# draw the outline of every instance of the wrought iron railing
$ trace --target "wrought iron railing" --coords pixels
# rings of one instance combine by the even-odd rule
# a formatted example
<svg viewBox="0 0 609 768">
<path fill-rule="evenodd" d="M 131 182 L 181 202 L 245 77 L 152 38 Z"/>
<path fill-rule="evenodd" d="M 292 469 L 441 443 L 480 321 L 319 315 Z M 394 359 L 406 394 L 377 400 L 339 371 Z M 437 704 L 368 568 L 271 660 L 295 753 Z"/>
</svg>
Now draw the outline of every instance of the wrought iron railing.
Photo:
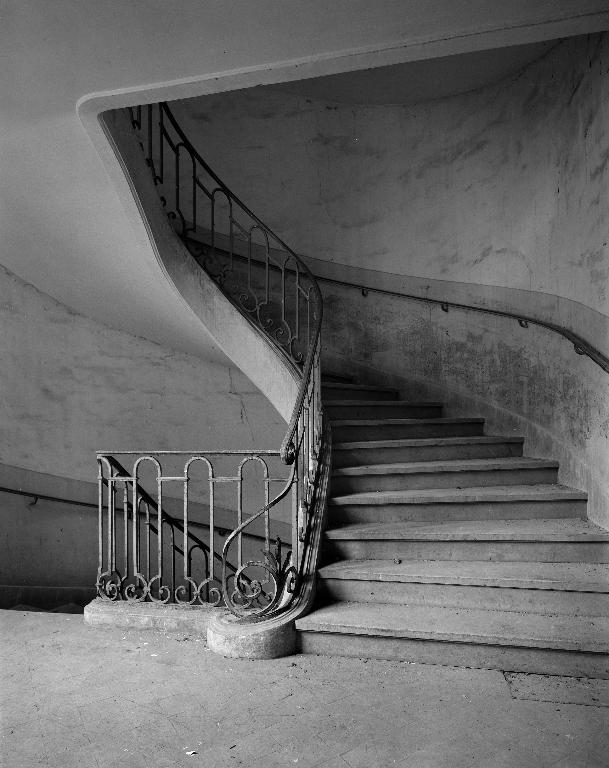
<svg viewBox="0 0 609 768">
<path fill-rule="evenodd" d="M 182 452 L 161 451 L 148 454 L 141 452 L 98 452 L 99 480 L 99 553 L 97 589 L 101 597 L 117 600 L 191 604 L 208 603 L 218 606 L 222 601 L 221 572 L 228 583 L 237 579 L 238 567 L 223 559 L 220 553 L 225 536 L 255 507 L 267 510 L 262 526 L 239 536 L 237 547 L 240 562 L 261 550 L 271 552 L 269 501 L 277 484 L 282 489 L 286 486 L 285 467 L 278 460 L 278 452 L 267 451 L 257 455 L 235 451 L 201 452 Z M 266 579 L 257 596 L 257 607 L 268 607 L 278 591 Z M 277 469 L 284 467 L 282 477 L 273 477 L 268 468 L 273 458 Z M 243 587 L 251 591 L 251 577 L 243 572 Z M 181 511 L 172 515 L 166 509 L 170 503 Z M 257 473 L 248 470 L 251 462 L 262 470 Z M 236 497 L 235 513 L 226 506 Z M 129 470 L 122 463 L 132 462 Z"/>
<path fill-rule="evenodd" d="M 311 560 L 307 548 L 320 521 L 312 511 L 322 507 L 316 497 L 324 436 L 321 396 L 320 347 L 322 300 L 318 283 L 304 262 L 230 191 L 189 141 L 165 103 L 128 109 L 129 117 L 171 225 L 196 260 L 254 329 L 271 341 L 301 383 L 280 451 L 108 452 L 99 453 L 99 544 L 98 595 L 115 600 L 223 604 L 238 616 L 258 620 L 288 608 L 310 576 Z M 165 508 L 168 484 L 181 483 L 182 516 L 171 515 Z M 262 467 L 261 485 L 244 499 L 245 469 L 254 464 Z M 224 499 L 224 520 L 217 526 L 218 489 L 232 487 L 237 493 L 236 500 Z M 204 466 L 208 476 L 193 484 L 193 468 Z M 217 470 L 218 464 L 232 458 L 240 460 L 236 468 Z M 135 461 L 128 472 L 116 458 L 130 455 Z M 275 534 L 282 520 L 290 525 L 289 537 Z M 177 461 L 180 456 L 185 464 L 167 471 L 162 462 Z M 207 528 L 207 536 L 197 537 L 193 532 L 193 524 Z M 285 469 L 270 472 L 268 462 L 272 459 Z M 193 508 L 206 519 L 193 522 Z M 205 507 L 201 507 L 204 485 L 207 489 Z M 150 482 L 156 491 L 145 490 Z"/>
</svg>

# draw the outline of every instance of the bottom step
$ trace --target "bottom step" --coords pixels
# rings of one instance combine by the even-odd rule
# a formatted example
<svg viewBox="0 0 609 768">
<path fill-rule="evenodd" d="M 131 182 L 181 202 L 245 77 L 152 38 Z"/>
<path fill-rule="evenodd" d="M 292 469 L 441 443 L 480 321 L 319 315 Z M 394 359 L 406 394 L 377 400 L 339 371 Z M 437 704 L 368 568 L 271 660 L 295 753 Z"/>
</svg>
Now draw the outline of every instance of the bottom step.
<svg viewBox="0 0 609 768">
<path fill-rule="evenodd" d="M 568 617 L 441 607 L 403 606 L 378 604 L 338 603 L 319 609 L 296 622 L 302 652 L 309 653 L 401 660 L 405 661 L 558 675 L 609 678 L 609 619 L 596 617 Z"/>
</svg>

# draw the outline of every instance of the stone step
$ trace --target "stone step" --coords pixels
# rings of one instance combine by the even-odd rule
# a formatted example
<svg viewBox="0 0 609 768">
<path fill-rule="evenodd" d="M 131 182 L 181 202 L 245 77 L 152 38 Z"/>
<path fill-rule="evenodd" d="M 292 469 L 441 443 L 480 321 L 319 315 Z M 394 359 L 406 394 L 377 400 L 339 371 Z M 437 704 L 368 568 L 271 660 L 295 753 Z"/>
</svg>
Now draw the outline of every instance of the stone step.
<svg viewBox="0 0 609 768">
<path fill-rule="evenodd" d="M 508 520 L 539 518 L 586 518 L 587 495 L 580 491 L 553 484 L 532 485 L 516 485 L 457 488 L 433 488 L 413 490 L 366 492 L 332 496 L 329 501 L 329 525 L 335 527 L 341 524 L 394 523 L 413 521 L 429 522 Z"/>
<path fill-rule="evenodd" d="M 404 661 L 584 677 L 609 678 L 609 619 L 602 617 L 576 617 L 414 605 L 389 605 L 377 603 L 337 603 L 319 609 L 296 621 L 301 652 L 385 659 L 398 659 Z"/>
<path fill-rule="evenodd" d="M 471 437 L 444 437 L 398 440 L 386 440 L 340 443 L 333 444 L 332 462 L 334 467 L 355 466 L 374 464 L 423 461 L 436 461 L 483 458 L 494 458 L 523 455 L 523 437 L 485 436 Z"/>
<path fill-rule="evenodd" d="M 463 417 L 461 418 L 403 419 L 364 419 L 336 420 L 332 422 L 332 431 L 333 439 L 337 442 L 399 439 L 482 435 L 484 426 L 484 418 Z"/>
<path fill-rule="evenodd" d="M 398 563 L 387 560 L 346 560 L 324 566 L 319 572 L 322 588 L 333 601 L 364 602 L 481 608 L 488 610 L 519 611 L 568 615 L 609 616 L 609 564 L 592 563 L 525 563 L 473 561 L 409 561 Z"/>
<path fill-rule="evenodd" d="M 450 460 L 442 461 L 389 463 L 338 468 L 332 472 L 332 493 L 341 494 L 395 490 L 411 490 L 431 488 L 454 488 L 459 489 L 468 487 L 516 485 L 551 484 L 557 482 L 558 462 L 531 458 L 509 458 Z"/>
<path fill-rule="evenodd" d="M 392 401 L 352 400 L 336 400 L 325 404 L 324 409 L 330 420 L 353 420 L 360 419 L 364 420 L 387 419 L 424 419 L 441 417 L 443 408 L 442 403 L 426 401 L 418 402 L 399 400 Z"/>
<path fill-rule="evenodd" d="M 322 387 L 335 384 L 342 385 L 349 385 L 355 384 L 355 379 L 351 376 L 330 372 L 324 371 L 322 374 Z"/>
<path fill-rule="evenodd" d="M 390 401 L 399 399 L 399 392 L 394 389 L 380 387 L 368 385 L 355 384 L 351 384 L 340 382 L 330 382 L 322 381 L 322 398 L 325 403 L 331 404 L 330 401 L 355 400 Z"/>
<path fill-rule="evenodd" d="M 429 523 L 425 522 L 375 523 L 349 525 L 325 531 L 326 548 L 334 559 L 460 560 L 475 560 L 527 562 L 568 562 L 609 563 L 609 532 L 579 518 L 507 520 L 485 520 Z"/>
</svg>

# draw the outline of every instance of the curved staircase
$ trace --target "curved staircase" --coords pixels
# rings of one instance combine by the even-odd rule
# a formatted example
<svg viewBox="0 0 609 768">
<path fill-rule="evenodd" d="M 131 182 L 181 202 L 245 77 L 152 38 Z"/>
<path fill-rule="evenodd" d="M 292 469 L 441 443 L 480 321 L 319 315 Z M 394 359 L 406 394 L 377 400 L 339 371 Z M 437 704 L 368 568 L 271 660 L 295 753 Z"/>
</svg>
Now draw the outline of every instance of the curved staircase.
<svg viewBox="0 0 609 768">
<path fill-rule="evenodd" d="M 166 273 L 225 353 L 255 382 L 290 424 L 279 450 L 177 451 L 123 452 L 131 464 L 126 470 L 109 454 L 99 453 L 100 472 L 98 594 L 106 601 L 185 608 L 225 605 L 232 615 L 209 621 L 209 646 L 225 655 L 266 658 L 293 652 L 295 625 L 302 651 L 579 676 L 609 677 L 609 533 L 586 520 L 587 494 L 558 484 L 558 462 L 523 457 L 523 438 L 484 435 L 484 419 L 445 416 L 441 402 L 404 402 L 396 390 L 321 377 L 323 296 L 317 279 L 307 264 L 278 237 L 225 185 L 189 140 L 166 103 L 130 108 L 116 116 L 113 137 L 117 151 L 132 161 L 130 178 L 154 235 L 166 244 Z M 542 326 L 558 334 L 609 374 L 609 360 L 570 329 L 512 313 L 425 297 L 431 304 L 515 318 L 522 327 Z M 202 512 L 189 508 L 189 470 L 197 462 L 207 468 L 209 507 Z M 243 509 L 243 467 L 250 461 L 263 468 L 256 511 Z M 229 528 L 219 527 L 214 504 L 216 483 L 233 483 L 238 492 L 235 508 L 227 509 Z M 182 523 L 163 512 L 163 487 L 180 482 L 184 500 Z M 155 471 L 156 498 L 144 492 L 138 471 L 147 462 Z M 280 539 L 278 525 L 282 502 L 289 504 L 289 534 Z M 311 609 L 322 534 L 324 547 L 317 602 Z M 290 469 L 282 479 L 267 467 L 272 456 Z M 261 554 L 243 551 L 247 536 L 261 542 Z M 208 543 L 191 535 L 194 525 L 204 528 Z M 332 460 L 331 494 L 327 505 L 330 455 Z M 235 468 L 216 470 L 231 457 Z M 160 461 L 180 464 L 165 471 Z M 196 569 L 192 552 L 202 553 Z"/>
<path fill-rule="evenodd" d="M 319 573 L 319 597 L 314 611 L 296 622 L 302 652 L 388 659 L 576 676 L 609 677 L 609 533 L 586 520 L 586 493 L 557 484 L 558 462 L 522 457 L 523 438 L 485 436 L 483 418 L 444 418 L 440 402 L 403 402 L 396 390 L 328 380 L 323 386 L 323 396 L 333 435 L 333 467 L 324 550 L 324 564 Z"/>
</svg>

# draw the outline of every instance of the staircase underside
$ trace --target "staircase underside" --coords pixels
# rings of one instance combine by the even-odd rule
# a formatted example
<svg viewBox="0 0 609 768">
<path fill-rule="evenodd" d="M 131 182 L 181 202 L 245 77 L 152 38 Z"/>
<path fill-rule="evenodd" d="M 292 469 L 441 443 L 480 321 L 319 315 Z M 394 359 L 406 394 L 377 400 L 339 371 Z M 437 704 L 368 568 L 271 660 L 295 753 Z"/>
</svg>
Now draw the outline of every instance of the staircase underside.
<svg viewBox="0 0 609 768">
<path fill-rule="evenodd" d="M 572 676 L 609 678 L 609 533 L 586 520 L 586 494 L 558 484 L 558 462 L 522 457 L 523 438 L 484 435 L 482 418 L 444 418 L 440 402 L 403 402 L 395 390 L 335 381 L 324 384 L 324 398 L 333 429 L 333 471 L 323 567 L 319 571 L 319 595 L 316 610 L 296 622 L 302 652 L 411 661 Z"/>
</svg>

